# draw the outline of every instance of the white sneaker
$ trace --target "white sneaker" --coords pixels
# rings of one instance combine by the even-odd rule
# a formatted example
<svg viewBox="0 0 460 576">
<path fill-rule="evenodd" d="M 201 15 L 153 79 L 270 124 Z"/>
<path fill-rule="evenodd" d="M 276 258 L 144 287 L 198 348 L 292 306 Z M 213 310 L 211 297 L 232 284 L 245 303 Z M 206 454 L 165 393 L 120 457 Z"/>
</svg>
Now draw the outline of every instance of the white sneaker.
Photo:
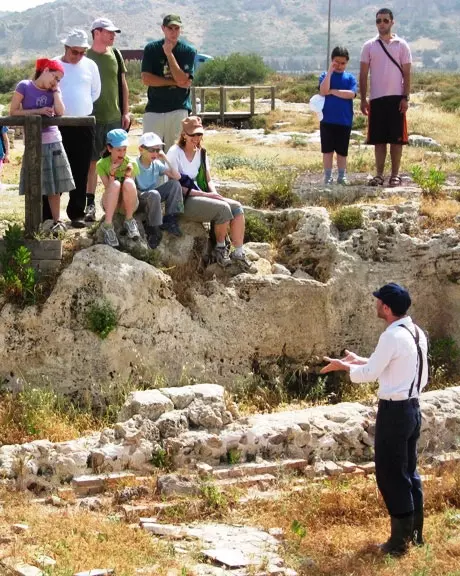
<svg viewBox="0 0 460 576">
<path fill-rule="evenodd" d="M 104 242 L 105 244 L 115 248 L 119 246 L 119 242 L 114 229 L 113 225 L 103 225 Z"/>
<path fill-rule="evenodd" d="M 124 227 L 126 231 L 129 238 L 132 239 L 138 238 L 140 237 L 140 233 L 137 224 L 136 220 L 133 218 L 132 219 L 124 221 Z"/>
</svg>

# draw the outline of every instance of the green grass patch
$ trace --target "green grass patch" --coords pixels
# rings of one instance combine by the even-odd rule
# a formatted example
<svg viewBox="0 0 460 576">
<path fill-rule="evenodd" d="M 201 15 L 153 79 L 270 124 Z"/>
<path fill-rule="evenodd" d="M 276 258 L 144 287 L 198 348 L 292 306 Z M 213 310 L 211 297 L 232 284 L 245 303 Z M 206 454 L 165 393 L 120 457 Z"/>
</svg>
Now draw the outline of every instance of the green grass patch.
<svg viewBox="0 0 460 576">
<path fill-rule="evenodd" d="M 361 208 L 354 206 L 345 206 L 340 208 L 333 212 L 331 219 L 333 223 L 337 228 L 340 232 L 356 229 L 363 228 L 363 214 Z"/>
</svg>

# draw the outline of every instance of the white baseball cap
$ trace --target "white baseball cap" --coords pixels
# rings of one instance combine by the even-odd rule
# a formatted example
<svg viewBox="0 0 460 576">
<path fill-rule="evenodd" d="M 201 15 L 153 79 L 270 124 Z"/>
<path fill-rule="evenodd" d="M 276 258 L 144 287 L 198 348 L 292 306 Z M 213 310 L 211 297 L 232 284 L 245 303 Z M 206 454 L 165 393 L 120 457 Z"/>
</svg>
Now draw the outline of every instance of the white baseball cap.
<svg viewBox="0 0 460 576">
<path fill-rule="evenodd" d="M 61 41 L 65 46 L 72 47 L 89 48 L 90 46 L 87 33 L 81 29 L 73 29 L 68 32 L 66 37 L 61 40 Z"/>
<path fill-rule="evenodd" d="M 91 31 L 92 31 L 99 28 L 104 29 L 108 31 L 119 33 L 122 31 L 117 27 L 114 24 L 111 20 L 107 18 L 101 17 L 102 18 L 95 19 L 92 24 L 91 27 Z"/>
<path fill-rule="evenodd" d="M 158 135 L 152 132 L 149 132 L 145 133 L 141 136 L 139 141 L 139 145 L 148 148 L 158 146 L 156 147 L 164 146 L 164 143 Z"/>
<path fill-rule="evenodd" d="M 319 94 L 315 94 L 317 95 L 312 96 L 309 102 L 309 105 L 310 109 L 316 113 L 320 122 L 323 118 L 323 113 L 322 111 L 324 107 L 325 101 L 325 97 Z"/>
</svg>

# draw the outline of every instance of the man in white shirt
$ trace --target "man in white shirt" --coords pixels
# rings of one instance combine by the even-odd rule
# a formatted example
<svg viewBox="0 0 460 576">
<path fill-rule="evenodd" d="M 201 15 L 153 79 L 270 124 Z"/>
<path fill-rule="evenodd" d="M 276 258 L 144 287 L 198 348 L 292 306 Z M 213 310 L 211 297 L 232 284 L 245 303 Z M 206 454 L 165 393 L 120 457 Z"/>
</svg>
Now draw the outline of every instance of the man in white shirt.
<svg viewBox="0 0 460 576">
<path fill-rule="evenodd" d="M 370 358 L 362 358 L 347 350 L 344 359 L 324 358 L 328 363 L 320 372 L 349 371 L 351 381 L 357 383 L 379 381 L 379 400 L 375 437 L 375 458 L 377 483 L 391 518 L 391 535 L 388 541 L 379 547 L 383 553 L 397 556 L 406 553 L 410 541 L 417 545 L 423 545 L 422 531 L 423 527 L 423 494 L 421 480 L 416 468 L 417 460 L 417 441 L 420 435 L 421 417 L 418 396 L 428 381 L 427 339 L 423 331 L 414 324 L 407 312 L 412 302 L 406 288 L 391 282 L 373 293 L 377 300 L 377 316 L 386 322 L 387 328 L 380 336 L 378 344 Z"/>
<path fill-rule="evenodd" d="M 72 29 L 62 41 L 65 48 L 65 54 L 60 58 L 65 70 L 60 86 L 67 116 L 86 116 L 91 115 L 93 108 L 93 102 L 98 99 L 101 91 L 101 84 L 99 72 L 97 65 L 85 55 L 89 46 L 87 34 L 84 30 Z M 86 189 L 94 137 L 94 126 L 67 126 L 60 128 L 64 147 L 68 157 L 76 187 L 70 192 L 67 213 L 73 227 L 80 228 L 85 226 L 84 221 L 86 202 Z"/>
</svg>

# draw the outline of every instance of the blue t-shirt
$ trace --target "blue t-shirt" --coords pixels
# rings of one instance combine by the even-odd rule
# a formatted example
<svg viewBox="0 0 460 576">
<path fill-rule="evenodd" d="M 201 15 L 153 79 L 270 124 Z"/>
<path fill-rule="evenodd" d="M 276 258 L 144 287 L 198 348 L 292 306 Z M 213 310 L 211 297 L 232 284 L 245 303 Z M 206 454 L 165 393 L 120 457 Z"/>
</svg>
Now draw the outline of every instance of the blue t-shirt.
<svg viewBox="0 0 460 576">
<path fill-rule="evenodd" d="M 4 140 L 3 141 L 4 136 L 2 136 L 8 132 L 8 128 L 7 126 L 3 126 L 1 127 L 0 128 L 0 159 L 3 159 L 5 155 Z"/>
<path fill-rule="evenodd" d="M 167 166 L 158 160 L 154 160 L 147 169 L 142 163 L 139 156 L 136 160 L 139 167 L 139 173 L 135 179 L 137 189 L 141 191 L 156 189 L 160 177 L 167 171 Z"/>
<path fill-rule="evenodd" d="M 351 127 L 353 120 L 353 99 L 346 99 L 340 98 L 334 95 L 329 95 L 325 97 L 325 102 L 323 110 L 323 123 L 343 125 Z M 350 90 L 357 94 L 357 81 L 353 74 L 345 72 L 341 73 L 333 72 L 331 77 L 330 88 L 340 90 Z M 321 84 L 327 73 L 323 72 L 320 77 L 319 84 Z"/>
</svg>

